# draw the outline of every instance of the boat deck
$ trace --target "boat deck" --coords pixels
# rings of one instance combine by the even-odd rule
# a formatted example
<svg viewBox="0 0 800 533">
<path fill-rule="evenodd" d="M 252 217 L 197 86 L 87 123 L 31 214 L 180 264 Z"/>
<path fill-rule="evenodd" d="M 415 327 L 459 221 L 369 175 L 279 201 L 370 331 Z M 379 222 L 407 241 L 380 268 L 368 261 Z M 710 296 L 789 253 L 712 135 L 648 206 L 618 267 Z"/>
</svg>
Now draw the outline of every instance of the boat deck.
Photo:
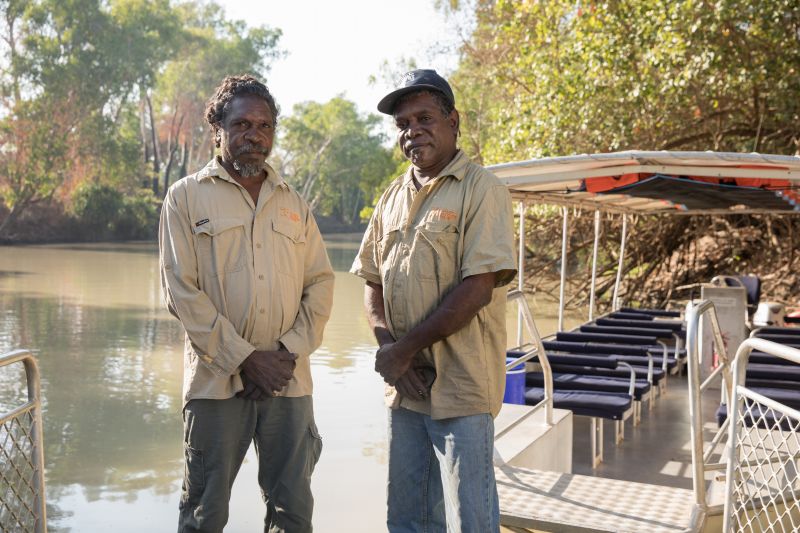
<svg viewBox="0 0 800 533">
<path fill-rule="evenodd" d="M 636 428 L 628 421 L 625 428 L 625 440 L 618 445 L 614 444 L 613 425 L 605 421 L 604 442 L 604 460 L 596 469 L 591 467 L 590 419 L 585 417 L 574 417 L 573 448 L 573 473 L 688 489 L 692 488 L 690 423 L 689 414 L 689 396 L 686 376 L 670 376 L 666 394 L 658 399 L 652 412 L 645 407 L 642 411 L 642 423 Z M 719 390 L 712 390 L 703 396 L 702 406 L 707 429 L 706 440 L 710 439 L 711 432 L 717 429 L 714 414 L 719 404 Z"/>
<path fill-rule="evenodd" d="M 624 490 L 614 491 L 619 494 L 626 494 L 631 490 L 641 490 L 639 502 L 646 498 L 645 493 L 656 485 L 666 487 L 662 492 L 657 490 L 650 496 L 665 496 L 668 500 L 674 489 L 684 489 L 674 493 L 682 505 L 692 501 L 691 491 L 692 483 L 688 385 L 685 376 L 671 376 L 666 394 L 658 399 L 653 410 L 643 409 L 642 423 L 636 428 L 628 420 L 625 430 L 625 440 L 618 445 L 614 445 L 614 432 L 611 422 L 605 422 L 604 441 L 604 461 L 594 470 L 591 465 L 590 419 L 585 417 L 574 417 L 573 448 L 573 474 L 642 483 L 649 486 L 620 485 Z M 705 437 L 708 442 L 717 426 L 714 417 L 719 401 L 719 390 L 708 390 L 704 396 L 702 402 L 706 431 Z M 532 492 L 550 493 L 546 486 L 550 482 L 540 474 L 527 481 L 536 482 L 537 490 L 531 487 Z M 591 481 L 578 479 L 569 490 L 578 491 L 589 488 Z M 516 532 L 539 531 L 509 525 L 503 528 L 503 532 Z M 621 510 L 631 505 L 625 502 L 613 502 Z M 582 530 L 565 524 L 565 531 Z M 640 531 L 640 527 L 628 524 L 630 531 Z M 604 498 L 601 494 L 593 496 L 599 503 Z M 645 529 L 652 530 L 658 522 L 653 522 Z M 560 504 L 572 499 L 559 497 Z M 510 476 L 519 481 L 517 474 L 510 471 Z M 502 485 L 502 473 L 499 473 L 498 484 Z M 673 530 L 664 522 L 664 531 Z M 637 500 L 634 494 L 629 494 L 625 497 Z M 548 501 L 546 497 L 539 505 L 543 506 Z M 592 489 L 584 495 L 590 498 Z"/>
</svg>

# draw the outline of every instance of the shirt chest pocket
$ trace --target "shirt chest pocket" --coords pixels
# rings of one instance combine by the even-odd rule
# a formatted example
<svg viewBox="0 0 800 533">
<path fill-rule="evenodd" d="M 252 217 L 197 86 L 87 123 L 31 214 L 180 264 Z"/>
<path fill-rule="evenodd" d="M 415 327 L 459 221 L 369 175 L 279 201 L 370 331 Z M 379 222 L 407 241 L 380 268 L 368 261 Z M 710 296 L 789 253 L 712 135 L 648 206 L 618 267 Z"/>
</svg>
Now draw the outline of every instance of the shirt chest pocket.
<svg viewBox="0 0 800 533">
<path fill-rule="evenodd" d="M 199 269 L 213 275 L 219 275 L 239 271 L 243 269 L 249 256 L 244 221 L 240 219 L 230 218 L 222 218 L 207 222 L 201 226 L 194 228 Z"/>
<path fill-rule="evenodd" d="M 302 225 L 298 223 L 280 220 L 273 220 L 272 224 L 273 236 L 274 263 L 278 271 L 295 277 L 300 276 L 301 280 L 304 270 L 304 255 L 306 241 Z"/>
<path fill-rule="evenodd" d="M 414 271 L 416 278 L 422 281 L 436 281 L 441 286 L 447 286 L 458 277 L 460 271 L 459 236 L 458 227 L 448 222 L 438 221 L 429 221 L 417 227 L 412 253 L 413 259 L 411 267 Z"/>
</svg>

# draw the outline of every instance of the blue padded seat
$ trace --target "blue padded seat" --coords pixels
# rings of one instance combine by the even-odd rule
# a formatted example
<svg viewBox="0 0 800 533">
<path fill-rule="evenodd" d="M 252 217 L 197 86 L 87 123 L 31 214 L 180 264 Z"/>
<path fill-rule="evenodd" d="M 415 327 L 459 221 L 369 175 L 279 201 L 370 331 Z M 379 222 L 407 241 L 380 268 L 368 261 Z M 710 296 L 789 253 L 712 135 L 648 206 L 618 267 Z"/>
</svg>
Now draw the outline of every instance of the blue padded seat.
<svg viewBox="0 0 800 533">
<path fill-rule="evenodd" d="M 638 345 L 649 346 L 656 345 L 658 339 L 654 336 L 622 335 L 618 335 L 598 333 L 566 332 L 558 332 L 556 335 L 556 341 L 579 342 L 616 343 L 632 345 Z"/>
<path fill-rule="evenodd" d="M 750 387 L 751 390 L 795 410 L 800 409 L 800 390 L 792 389 L 769 387 Z M 718 409 L 716 415 L 718 424 L 721 425 L 727 417 L 727 404 L 722 403 Z M 756 419 L 760 418 L 762 411 L 758 410 L 758 406 L 753 406 L 750 412 L 751 419 L 748 422 L 748 426 L 753 424 Z M 768 410 L 765 417 L 767 424 L 772 425 L 774 422 L 774 418 Z M 781 424 L 782 428 L 788 430 L 788 425 Z M 764 428 L 764 423 L 759 426 Z"/>
<path fill-rule="evenodd" d="M 747 365 L 746 377 L 750 378 L 774 380 L 791 381 L 800 382 L 800 365 L 779 365 L 771 364 L 751 363 Z M 800 388 L 800 383 L 797 387 Z"/>
<path fill-rule="evenodd" d="M 746 378 L 745 384 L 749 388 L 761 387 L 774 388 L 779 388 L 795 390 L 800 390 L 800 384 L 798 381 L 775 379 L 770 379 L 754 378 L 749 375 Z"/>
<path fill-rule="evenodd" d="M 600 326 L 631 327 L 638 327 L 649 328 L 656 327 L 660 329 L 669 329 L 677 333 L 685 330 L 683 321 L 663 320 L 655 321 L 645 320 L 606 318 L 599 318 L 594 322 Z"/>
<path fill-rule="evenodd" d="M 597 366 L 612 369 L 617 367 L 617 360 L 615 356 L 611 356 L 605 357 L 601 356 L 565 354 L 552 354 L 548 353 L 547 358 L 551 364 L 557 364 L 575 366 Z M 521 357 L 525 352 L 513 350 L 506 351 L 506 357 L 514 359 Z"/>
<path fill-rule="evenodd" d="M 796 327 L 789 327 L 769 326 L 764 327 L 759 327 L 756 336 L 760 337 L 764 334 L 774 334 L 785 335 L 800 336 L 800 328 Z"/>
<path fill-rule="evenodd" d="M 749 363 L 776 365 L 789 366 L 797 364 L 789 360 L 785 359 L 763 352 L 755 351 L 750 354 Z"/>
<path fill-rule="evenodd" d="M 758 408 L 758 406 L 752 406 L 746 424 L 750 428 L 757 420 L 760 428 L 767 429 L 774 429 L 775 425 L 775 418 L 771 410 L 765 412 Z M 717 424 L 720 428 L 727 418 L 727 404 L 722 403 L 719 407 L 716 413 Z M 781 430 L 786 431 L 791 431 L 790 424 L 785 418 L 780 425 Z M 763 412 L 763 421 L 762 419 Z"/>
<path fill-rule="evenodd" d="M 757 337 L 766 340 L 789 346 L 796 347 L 800 347 L 800 337 L 792 335 L 778 334 L 757 334 Z"/>
<path fill-rule="evenodd" d="M 656 328 L 655 324 L 652 328 L 632 327 L 619 327 L 611 326 L 589 325 L 582 325 L 579 332 L 590 333 L 602 333 L 618 335 L 627 335 L 650 336 L 662 339 L 672 339 L 673 331 L 669 329 Z"/>
<path fill-rule="evenodd" d="M 553 373 L 553 380 L 554 390 L 571 390 L 594 391 L 628 393 L 630 386 L 630 379 L 571 373 Z M 540 372 L 527 372 L 526 377 L 526 386 L 535 387 L 544 387 L 544 375 Z M 650 384 L 644 380 L 636 380 L 634 387 L 634 399 L 640 401 L 650 390 Z"/>
<path fill-rule="evenodd" d="M 565 352 L 574 354 L 591 355 L 615 355 L 619 356 L 628 355 L 641 357 L 645 360 L 644 364 L 647 364 L 646 360 L 648 353 L 652 355 L 654 360 L 660 364 L 662 358 L 663 350 L 660 346 L 653 348 L 645 346 L 628 346 L 615 344 L 587 343 L 555 341 L 544 341 L 544 348 L 549 352 Z M 669 367 L 676 365 L 674 349 L 667 349 Z M 685 350 L 679 350 L 680 355 L 685 355 Z"/>
<path fill-rule="evenodd" d="M 631 408 L 633 400 L 625 393 L 598 392 L 592 391 L 555 390 L 553 394 L 554 408 L 569 409 L 576 415 L 604 418 L 614 420 L 622 420 L 625 413 Z M 525 398 L 528 405 L 537 405 L 544 397 L 544 389 L 536 387 L 526 388 Z"/>
<path fill-rule="evenodd" d="M 548 353 L 547 357 L 554 373 L 573 373 L 612 377 L 630 378 L 630 371 L 627 367 L 618 368 L 618 356 L 612 354 L 596 355 Z M 635 372 L 637 379 L 646 380 L 648 374 L 647 361 L 645 357 L 641 357 L 639 361 L 626 361 Z M 658 384 L 665 376 L 665 372 L 656 365 L 654 360 L 654 365 L 652 377 L 654 384 Z M 505 353 L 508 358 L 516 359 L 526 352 L 510 350 Z"/>
<path fill-rule="evenodd" d="M 551 363 L 551 368 L 553 372 L 566 373 L 573 373 L 622 378 L 629 379 L 630 371 L 627 367 L 616 368 L 612 368 L 592 366 L 584 366 L 553 364 Z M 648 372 L 647 366 L 640 366 L 636 364 L 628 363 L 634 371 L 637 379 L 646 380 Z M 653 384 L 658 384 L 665 377 L 666 373 L 659 367 L 653 368 Z"/>
<path fill-rule="evenodd" d="M 625 313 L 635 313 L 648 315 L 658 317 L 681 317 L 681 311 L 658 309 L 634 308 L 628 307 L 623 307 L 618 311 Z"/>
</svg>

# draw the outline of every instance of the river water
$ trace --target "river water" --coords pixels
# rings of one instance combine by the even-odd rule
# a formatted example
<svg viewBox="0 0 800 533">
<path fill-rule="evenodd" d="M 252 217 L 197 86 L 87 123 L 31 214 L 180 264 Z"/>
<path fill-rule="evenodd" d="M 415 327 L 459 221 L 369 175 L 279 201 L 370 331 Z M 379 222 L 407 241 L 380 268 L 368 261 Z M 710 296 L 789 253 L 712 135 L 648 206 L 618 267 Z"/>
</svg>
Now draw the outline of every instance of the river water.
<svg viewBox="0 0 800 533">
<path fill-rule="evenodd" d="M 175 531 L 177 523 L 177 508 L 183 467 L 182 454 L 181 389 L 183 330 L 164 308 L 160 294 L 156 246 L 149 244 L 0 247 L 0 353 L 26 347 L 37 356 L 42 376 L 48 521 L 50 531 L 97 532 Z M 312 480 L 316 503 L 314 521 L 316 532 L 377 532 L 385 530 L 386 414 L 383 405 L 383 382 L 373 370 L 374 343 L 362 311 L 363 281 L 347 273 L 359 243 L 353 240 L 327 243 L 336 274 L 334 309 L 321 347 L 312 358 L 316 420 L 324 441 L 323 453 Z M 251 448 L 233 489 L 227 533 L 260 531 L 264 510 L 257 484 L 255 455 Z M 25 391 L 21 364 L 0 370 L 0 412 L 23 402 Z M 555 303 L 530 299 L 541 333 L 555 331 Z M 515 329 L 516 312 L 509 307 L 508 326 Z M 574 315 L 566 324 L 578 322 Z"/>
</svg>

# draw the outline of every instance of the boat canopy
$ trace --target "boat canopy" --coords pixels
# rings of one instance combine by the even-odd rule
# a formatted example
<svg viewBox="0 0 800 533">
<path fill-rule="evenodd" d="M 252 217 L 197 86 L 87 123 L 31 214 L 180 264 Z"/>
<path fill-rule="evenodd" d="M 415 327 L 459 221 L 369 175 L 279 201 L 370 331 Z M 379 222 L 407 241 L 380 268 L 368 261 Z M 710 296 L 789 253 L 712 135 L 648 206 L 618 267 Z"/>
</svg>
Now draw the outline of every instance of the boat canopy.
<svg viewBox="0 0 800 533">
<path fill-rule="evenodd" d="M 488 167 L 510 190 L 513 198 L 527 202 L 556 204 L 623 214 L 695 214 L 800 213 L 800 157 L 748 153 L 647 151 L 624 151 L 624 152 L 556 157 L 501 164 Z"/>
</svg>

